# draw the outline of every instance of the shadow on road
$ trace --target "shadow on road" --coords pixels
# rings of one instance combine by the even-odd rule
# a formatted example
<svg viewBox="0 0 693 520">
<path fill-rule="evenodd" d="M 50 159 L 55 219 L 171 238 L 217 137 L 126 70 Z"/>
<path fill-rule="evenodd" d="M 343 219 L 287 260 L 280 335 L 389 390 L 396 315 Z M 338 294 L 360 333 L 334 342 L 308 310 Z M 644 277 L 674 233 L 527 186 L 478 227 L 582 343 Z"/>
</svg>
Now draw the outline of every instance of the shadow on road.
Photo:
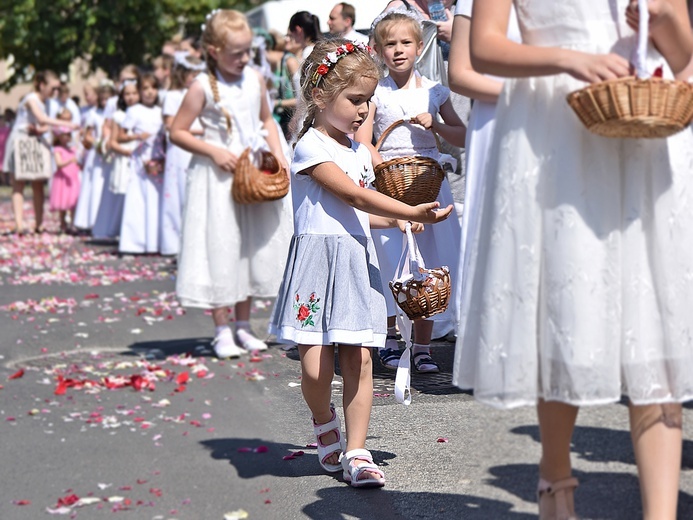
<svg viewBox="0 0 693 520">
<path fill-rule="evenodd" d="M 155 359 L 162 360 L 173 355 L 189 355 L 195 357 L 214 357 L 214 352 L 211 344 L 212 338 L 210 337 L 170 339 L 165 340 L 141 342 L 133 343 L 127 347 L 135 355 L 142 356 L 148 359 Z"/>
<path fill-rule="evenodd" d="M 346 489 L 336 486 L 322 489 L 317 492 L 318 500 L 303 508 L 303 513 L 312 520 L 343 520 L 355 518 L 377 518 L 381 520 L 406 520 L 410 519 L 425 520 L 480 520 L 499 519 L 522 520 L 536 519 L 536 515 L 511 511 L 512 504 L 499 500 L 486 499 L 469 495 L 426 492 L 391 491 L 386 487 L 380 490 L 368 490 Z"/>
</svg>

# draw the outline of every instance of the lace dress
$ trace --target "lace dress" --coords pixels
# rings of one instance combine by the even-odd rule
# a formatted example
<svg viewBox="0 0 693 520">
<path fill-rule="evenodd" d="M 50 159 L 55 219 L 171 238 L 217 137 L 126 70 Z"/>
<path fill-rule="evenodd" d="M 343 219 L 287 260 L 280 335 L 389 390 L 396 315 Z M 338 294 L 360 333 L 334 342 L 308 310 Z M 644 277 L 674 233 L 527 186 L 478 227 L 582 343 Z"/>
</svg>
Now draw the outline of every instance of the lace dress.
<svg viewBox="0 0 693 520">
<path fill-rule="evenodd" d="M 458 386 L 474 389 L 475 398 L 500 408 L 534 404 L 539 397 L 579 405 L 615 402 L 625 393 L 636 404 L 689 400 L 693 395 L 693 264 L 689 249 L 693 238 L 693 138 L 688 130 L 668 139 L 624 140 L 603 138 L 587 132 L 564 100 L 568 93 L 585 85 L 566 74 L 507 80 L 497 105 L 496 126 L 479 198 L 479 242 L 471 244 L 470 259 L 474 272 L 469 311 L 462 316 L 464 331 L 458 365 Z M 514 2 L 524 44 L 562 47 L 596 53 L 616 52 L 629 58 L 636 39 L 623 18 L 628 1 L 581 0 L 577 1 L 532 0 Z M 663 61 L 653 49 L 649 55 L 652 68 Z"/>
<path fill-rule="evenodd" d="M 377 107 L 373 130 L 376 139 L 393 123 L 401 119 L 407 120 L 424 112 L 438 114 L 441 105 L 449 98 L 450 89 L 420 76 L 420 88 L 399 89 L 390 77 L 383 78 L 376 89 L 373 101 Z M 456 280 L 460 243 L 460 226 L 457 216 L 454 211 L 445 221 L 432 225 L 426 225 L 424 231 L 415 237 L 427 267 L 449 266 L 452 280 Z M 453 159 L 449 156 L 443 156 L 438 150 L 433 133 L 418 125 L 406 124 L 397 127 L 385 138 L 379 151 L 384 161 L 394 158 L 418 155 L 434 158 L 440 162 Z M 402 243 L 405 237 L 397 227 L 384 230 L 372 230 L 382 274 L 383 291 L 386 296 L 388 316 L 395 316 L 396 307 L 388 282 L 396 278 L 397 265 L 402 251 Z M 454 293 L 447 311 L 429 318 L 434 321 L 433 338 L 441 337 L 454 330 L 455 314 Z M 438 198 L 441 208 L 454 203 L 449 183 L 446 178 L 442 184 Z"/>
<path fill-rule="evenodd" d="M 245 205 L 235 204 L 231 197 L 232 175 L 219 169 L 208 156 L 193 155 L 188 172 L 185 207 L 183 211 L 181 245 L 176 291 L 184 306 L 207 308 L 226 307 L 245 300 L 250 296 L 275 297 L 281 281 L 292 232 L 292 211 L 289 196 L 276 201 Z M 226 131 L 226 122 L 214 100 L 207 73 L 202 73 L 195 79 L 203 84 L 206 100 L 199 118 L 204 130 L 204 140 L 217 146 L 229 148 L 237 156 L 248 146 L 254 149 L 267 147 L 260 127 L 260 84 L 257 75 L 247 67 L 241 80 L 228 84 L 218 77 L 218 85 L 221 103 L 232 116 L 232 130 L 230 134 Z"/>
</svg>

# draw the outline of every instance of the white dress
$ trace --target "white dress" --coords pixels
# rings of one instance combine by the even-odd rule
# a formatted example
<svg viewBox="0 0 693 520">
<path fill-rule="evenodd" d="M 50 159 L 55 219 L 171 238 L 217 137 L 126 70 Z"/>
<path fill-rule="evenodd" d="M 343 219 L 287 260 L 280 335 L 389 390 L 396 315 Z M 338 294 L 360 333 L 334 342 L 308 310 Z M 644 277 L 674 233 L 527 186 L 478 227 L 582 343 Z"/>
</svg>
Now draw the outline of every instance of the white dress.
<svg viewBox="0 0 693 520">
<path fill-rule="evenodd" d="M 38 121 L 28 107 L 28 100 L 34 100 L 40 109 L 45 109 L 44 103 L 36 92 L 31 92 L 21 100 L 17 109 L 16 117 L 6 143 L 6 151 L 3 162 L 3 171 L 14 173 L 15 168 L 14 161 L 14 141 L 18 138 L 23 138 L 28 136 L 29 125 L 38 125 Z M 40 139 L 46 147 L 51 147 L 50 143 L 43 134 Z"/>
<path fill-rule="evenodd" d="M 180 249 L 181 218 L 185 200 L 186 173 L 192 156 L 191 153 L 171 143 L 167 136 L 167 144 L 163 190 L 161 208 L 161 253 L 165 255 L 177 255 Z M 168 90 L 164 99 L 162 110 L 164 118 L 168 116 L 175 117 L 181 105 L 187 90 Z M 199 124 L 196 120 L 192 128 L 199 129 Z"/>
<path fill-rule="evenodd" d="M 366 190 L 374 178 L 370 153 L 364 145 L 351 141 L 349 147 L 344 146 L 311 127 L 297 144 L 291 168 L 292 172 L 294 219 L 294 236 L 292 240 L 283 280 L 269 326 L 269 332 L 276 335 L 278 342 L 313 345 L 345 344 L 382 347 L 386 338 L 386 307 L 382 292 L 377 257 L 370 233 L 369 214 L 345 203 L 304 172 L 310 167 L 325 163 L 333 163 L 340 167 L 353 182 Z"/>
<path fill-rule="evenodd" d="M 208 156 L 193 155 L 189 166 L 176 288 L 178 297 L 184 306 L 210 308 L 230 306 L 251 296 L 275 297 L 280 284 L 292 231 L 291 201 L 287 196 L 277 201 L 246 205 L 234 203 L 231 194 L 232 175 L 219 169 Z M 226 121 L 215 103 L 207 74 L 202 72 L 195 81 L 201 82 L 205 93 L 205 105 L 199 117 L 204 130 L 203 140 L 216 146 L 228 148 L 233 154 L 240 155 L 247 146 L 255 149 L 266 148 L 260 121 L 260 79 L 253 70 L 246 66 L 241 80 L 228 84 L 218 76 L 220 102 L 232 116 L 232 130 L 230 136 L 226 129 Z"/>
<path fill-rule="evenodd" d="M 95 145 L 87 153 L 82 175 L 80 194 L 75 213 L 75 226 L 84 229 L 92 229 L 96 221 L 101 202 L 104 179 L 104 170 L 105 162 L 103 156 L 96 150 L 102 138 L 105 110 L 97 108 L 87 113 L 84 127 L 93 129 Z"/>
<path fill-rule="evenodd" d="M 119 251 L 126 253 L 154 253 L 159 251 L 160 217 L 160 201 L 163 182 L 162 175 L 154 176 L 145 172 L 145 163 L 151 159 L 155 142 L 163 130 L 163 121 L 160 107 L 156 105 L 149 107 L 137 103 L 127 109 L 125 119 L 121 126 L 126 130 L 137 134 L 146 133 L 150 136 L 138 145 L 133 154 L 133 174 L 128 185 L 124 201 L 119 243 Z"/>
<path fill-rule="evenodd" d="M 448 99 L 450 91 L 447 87 L 421 76 L 421 88 L 399 89 L 390 76 L 380 80 L 374 95 L 373 101 L 377 108 L 373 128 L 374 135 L 378 137 L 394 122 L 401 119 L 407 120 L 419 114 L 426 112 L 437 114 L 442 104 Z M 455 211 L 447 219 L 434 225 L 426 225 L 424 231 L 416 236 L 416 241 L 427 267 L 440 267 L 444 265 L 449 267 L 452 281 L 456 281 L 459 253 L 460 225 Z M 385 138 L 379 151 L 384 161 L 394 158 L 419 155 L 441 160 L 441 154 L 437 148 L 435 138 L 431 132 L 418 125 L 406 124 L 397 127 Z M 383 230 L 372 230 L 382 274 L 383 290 L 386 296 L 389 317 L 396 314 L 396 306 L 388 282 L 398 277 L 396 272 L 405 236 L 397 227 Z M 433 338 L 441 337 L 454 330 L 455 321 L 454 290 L 448 310 L 429 318 L 434 321 Z M 448 181 L 444 179 L 437 199 L 442 207 L 455 203 Z"/>
<path fill-rule="evenodd" d="M 483 185 L 483 176 L 495 125 L 496 103 L 474 100 L 467 129 L 465 149 L 466 149 L 466 176 L 464 206 L 461 222 L 461 248 L 456 285 L 457 326 L 456 330 L 458 345 L 455 366 L 453 373 L 453 383 L 457 384 L 457 376 L 460 369 L 461 339 L 463 333 L 459 316 L 467 313 L 471 284 L 474 278 L 471 272 L 468 243 L 478 239 L 479 205 L 480 190 Z M 514 8 L 512 6 L 508 27 L 508 39 L 520 43 L 521 37 Z M 459 0 L 456 6 L 455 15 L 471 18 L 474 0 Z M 494 78 L 500 82 L 502 78 Z"/>
<path fill-rule="evenodd" d="M 664 139 L 608 139 L 587 132 L 567 104 L 565 95 L 585 85 L 566 74 L 507 80 L 497 105 L 496 125 L 480 197 L 479 240 L 470 252 L 474 275 L 469 311 L 465 320 L 458 385 L 473 389 L 476 399 L 497 407 L 535 405 L 538 398 L 580 405 L 616 402 L 625 393 L 636 404 L 683 401 L 693 398 L 693 262 L 689 251 L 693 236 L 693 139 L 689 131 Z M 533 0 L 515 2 L 523 43 L 539 46 L 555 46 L 596 53 L 616 52 L 629 58 L 636 41 L 624 18 L 627 2 Z M 651 49 L 651 69 L 662 59 Z"/>
</svg>

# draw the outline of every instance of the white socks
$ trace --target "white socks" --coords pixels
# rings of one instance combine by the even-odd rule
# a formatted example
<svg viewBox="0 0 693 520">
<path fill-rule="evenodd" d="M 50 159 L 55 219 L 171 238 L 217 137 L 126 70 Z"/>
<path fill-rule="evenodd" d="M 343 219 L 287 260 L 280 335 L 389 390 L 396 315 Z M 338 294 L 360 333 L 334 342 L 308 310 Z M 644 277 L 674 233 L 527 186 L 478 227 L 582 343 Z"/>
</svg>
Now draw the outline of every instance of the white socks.
<svg viewBox="0 0 693 520">
<path fill-rule="evenodd" d="M 268 349 L 267 344 L 254 336 L 250 331 L 250 326 L 249 321 L 236 321 L 236 338 L 239 344 L 246 350 L 250 352 L 255 351 L 263 351 Z"/>
</svg>

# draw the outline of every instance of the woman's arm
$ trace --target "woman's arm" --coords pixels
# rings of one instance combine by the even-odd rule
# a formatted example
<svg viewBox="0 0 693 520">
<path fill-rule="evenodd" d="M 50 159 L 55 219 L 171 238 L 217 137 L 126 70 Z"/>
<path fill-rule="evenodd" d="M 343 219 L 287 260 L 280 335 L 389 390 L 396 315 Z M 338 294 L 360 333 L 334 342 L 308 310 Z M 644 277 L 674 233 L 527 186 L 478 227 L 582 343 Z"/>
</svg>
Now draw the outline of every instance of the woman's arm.
<svg viewBox="0 0 693 520">
<path fill-rule="evenodd" d="M 450 66 L 448 70 L 450 89 L 461 95 L 480 101 L 492 103 L 496 102 L 502 88 L 502 82 L 492 79 L 477 72 L 472 68 L 470 57 L 470 34 L 471 20 L 467 17 L 459 15 L 454 17 L 452 38 L 449 59 Z"/>
<path fill-rule="evenodd" d="M 688 8 L 685 0 L 649 0 L 648 4 L 649 16 L 648 32 L 655 46 L 666 60 L 674 73 L 676 74 L 683 70 L 690 62 L 693 49 L 693 40 L 688 13 Z M 626 10 L 626 18 L 628 25 L 637 32 L 639 28 L 639 13 L 637 0 L 632 0 Z"/>
<path fill-rule="evenodd" d="M 38 102 L 34 99 L 28 99 L 26 103 L 27 108 L 37 121 L 39 127 L 52 126 L 64 126 L 75 130 L 79 128 L 79 124 L 68 121 L 60 120 L 48 117 L 45 112 L 40 106 Z"/>
<path fill-rule="evenodd" d="M 408 220 L 425 223 L 433 223 L 445 220 L 453 209 L 452 205 L 437 211 L 434 210 L 439 207 L 439 203 L 435 202 L 411 206 L 373 190 L 358 186 L 334 162 L 324 162 L 307 169 L 301 173 L 309 175 L 324 188 L 339 198 L 348 205 L 366 212 L 386 218 Z"/>
<path fill-rule="evenodd" d="M 202 85 L 196 81 L 189 88 L 183 100 L 182 104 L 171 125 L 170 138 L 171 142 L 187 151 L 195 154 L 209 157 L 222 170 L 232 173 L 235 169 L 238 158 L 229 151 L 197 138 L 190 132 L 190 128 L 195 119 L 199 116 L 205 106 L 205 95 Z"/>
<path fill-rule="evenodd" d="M 485 0 L 481 2 L 475 2 L 471 23 L 471 64 L 478 72 L 507 77 L 521 77 L 540 76 L 567 73 L 578 79 L 589 82 L 594 82 L 627 76 L 630 72 L 628 60 L 615 54 L 596 55 L 555 47 L 538 47 L 511 42 L 507 37 L 507 30 L 512 0 Z"/>
</svg>

